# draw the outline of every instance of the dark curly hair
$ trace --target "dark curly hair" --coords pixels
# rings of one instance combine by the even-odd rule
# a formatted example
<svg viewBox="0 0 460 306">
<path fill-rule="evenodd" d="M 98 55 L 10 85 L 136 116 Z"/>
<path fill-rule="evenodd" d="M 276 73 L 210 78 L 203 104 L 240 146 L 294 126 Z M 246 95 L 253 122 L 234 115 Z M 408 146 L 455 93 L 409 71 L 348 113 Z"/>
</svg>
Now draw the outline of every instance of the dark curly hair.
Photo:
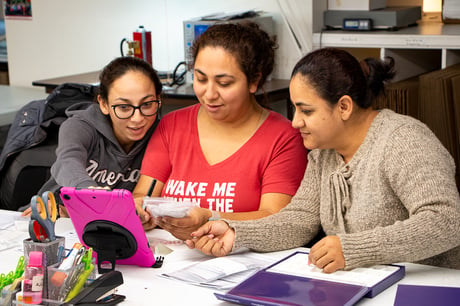
<svg viewBox="0 0 460 306">
<path fill-rule="evenodd" d="M 190 51 L 194 63 L 199 51 L 207 46 L 216 47 L 221 47 L 235 57 L 241 69 L 247 77 L 248 82 L 254 82 L 260 77 L 258 88 L 262 87 L 266 80 L 273 70 L 275 53 L 277 47 L 276 39 L 271 37 L 254 22 L 241 22 L 239 23 L 219 23 L 210 27 L 194 41 Z"/>
</svg>

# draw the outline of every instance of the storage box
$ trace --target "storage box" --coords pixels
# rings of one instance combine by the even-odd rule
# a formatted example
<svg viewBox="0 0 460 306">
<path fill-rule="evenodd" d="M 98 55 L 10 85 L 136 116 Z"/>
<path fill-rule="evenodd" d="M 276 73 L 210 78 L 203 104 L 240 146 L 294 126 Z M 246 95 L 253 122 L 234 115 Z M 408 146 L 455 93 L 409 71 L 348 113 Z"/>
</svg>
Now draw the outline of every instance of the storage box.
<svg viewBox="0 0 460 306">
<path fill-rule="evenodd" d="M 384 8 L 386 7 L 386 0 L 366 0 L 368 1 L 360 0 L 328 0 L 328 10 L 372 10 Z"/>
</svg>

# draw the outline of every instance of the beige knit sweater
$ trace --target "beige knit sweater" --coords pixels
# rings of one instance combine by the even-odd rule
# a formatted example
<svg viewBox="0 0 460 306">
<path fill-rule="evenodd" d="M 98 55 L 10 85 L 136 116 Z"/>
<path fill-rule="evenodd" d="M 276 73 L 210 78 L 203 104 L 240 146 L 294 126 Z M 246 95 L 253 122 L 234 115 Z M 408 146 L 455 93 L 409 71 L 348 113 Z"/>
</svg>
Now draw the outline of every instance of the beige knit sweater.
<svg viewBox="0 0 460 306">
<path fill-rule="evenodd" d="M 364 141 L 349 163 L 345 164 L 340 155 L 334 150 L 314 150 L 309 153 L 309 161 L 303 181 L 291 203 L 278 213 L 262 219 L 246 221 L 228 221 L 237 234 L 234 249 L 246 247 L 256 251 L 268 252 L 302 246 L 314 237 L 321 224 L 327 235 L 338 235 L 342 245 L 347 269 L 363 266 L 401 262 L 414 262 L 460 269 L 460 200 L 454 177 L 455 169 L 453 159 L 432 132 L 422 123 L 410 117 L 397 114 L 390 110 L 382 110 L 374 120 Z"/>
</svg>

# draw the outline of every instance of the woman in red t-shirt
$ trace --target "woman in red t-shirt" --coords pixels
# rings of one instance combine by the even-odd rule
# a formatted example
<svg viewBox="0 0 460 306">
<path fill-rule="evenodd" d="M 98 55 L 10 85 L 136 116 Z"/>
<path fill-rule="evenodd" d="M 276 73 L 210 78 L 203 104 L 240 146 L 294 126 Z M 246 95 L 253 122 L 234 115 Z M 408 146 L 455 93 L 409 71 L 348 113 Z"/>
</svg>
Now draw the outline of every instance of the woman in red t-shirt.
<svg viewBox="0 0 460 306">
<path fill-rule="evenodd" d="M 149 229 L 157 225 L 169 231 L 179 239 L 188 239 L 191 232 L 210 219 L 221 218 L 243 220 L 261 218 L 275 213 L 288 204 L 298 188 L 306 167 L 306 152 L 299 134 L 285 117 L 262 106 L 256 99 L 255 94 L 263 85 L 273 69 L 276 42 L 254 23 L 222 24 L 212 26 L 195 41 L 191 51 L 194 60 L 193 87 L 199 103 L 170 113 L 163 117 L 148 145 L 141 169 L 141 176 L 133 193 L 144 228 Z M 142 207 L 143 198 L 148 192 L 153 180 L 157 181 L 151 195 L 171 198 L 180 201 L 191 201 L 196 205 L 185 218 L 152 218 Z"/>
</svg>

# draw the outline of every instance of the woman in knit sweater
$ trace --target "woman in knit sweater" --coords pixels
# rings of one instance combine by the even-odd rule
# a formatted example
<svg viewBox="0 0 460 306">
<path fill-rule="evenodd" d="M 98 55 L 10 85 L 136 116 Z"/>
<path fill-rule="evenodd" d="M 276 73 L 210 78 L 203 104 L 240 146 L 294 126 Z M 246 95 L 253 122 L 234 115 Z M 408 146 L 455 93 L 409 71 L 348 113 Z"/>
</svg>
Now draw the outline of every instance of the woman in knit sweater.
<svg viewBox="0 0 460 306">
<path fill-rule="evenodd" d="M 385 82 L 394 76 L 394 61 L 390 58 L 384 61 L 369 58 L 360 63 L 348 53 L 339 49 L 323 48 L 312 52 L 301 59 L 293 70 L 290 87 L 291 100 L 296 109 L 292 125 L 302 133 L 305 148 L 311 149 L 308 165 L 302 183 L 290 204 L 276 214 L 259 220 L 243 221 L 217 221 L 209 222 L 193 233 L 187 244 L 208 254 L 223 256 L 234 250 L 245 247 L 255 251 L 274 251 L 302 246 L 309 242 L 322 227 L 327 235 L 311 248 L 309 261 L 328 273 L 342 269 L 346 270 L 362 266 L 400 262 L 413 262 L 460 269 L 460 200 L 454 177 L 455 167 L 452 157 L 426 125 L 411 117 L 398 114 L 386 109 L 378 111 L 371 108 L 372 100 L 383 92 Z"/>
</svg>

